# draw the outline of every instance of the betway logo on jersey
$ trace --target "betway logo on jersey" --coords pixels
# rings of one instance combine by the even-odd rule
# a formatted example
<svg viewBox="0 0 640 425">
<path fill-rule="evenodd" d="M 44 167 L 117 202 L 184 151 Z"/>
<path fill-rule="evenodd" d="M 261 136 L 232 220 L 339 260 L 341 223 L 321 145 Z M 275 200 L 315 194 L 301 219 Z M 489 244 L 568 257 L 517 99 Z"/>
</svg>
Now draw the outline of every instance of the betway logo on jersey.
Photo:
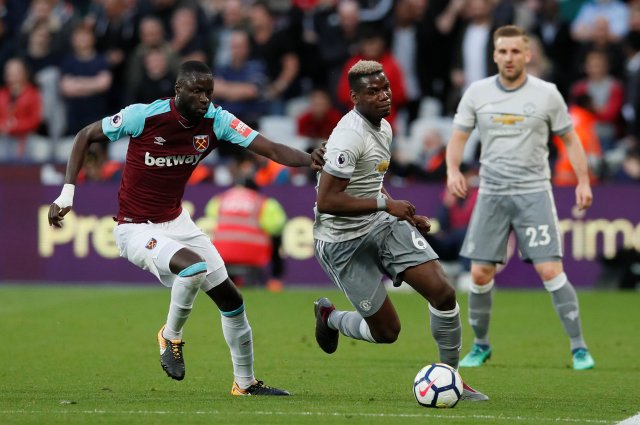
<svg viewBox="0 0 640 425">
<path fill-rule="evenodd" d="M 170 155 L 158 157 L 153 157 L 149 152 L 145 152 L 145 165 L 150 166 L 169 167 L 179 165 L 196 165 L 203 154 L 191 155 Z"/>
</svg>

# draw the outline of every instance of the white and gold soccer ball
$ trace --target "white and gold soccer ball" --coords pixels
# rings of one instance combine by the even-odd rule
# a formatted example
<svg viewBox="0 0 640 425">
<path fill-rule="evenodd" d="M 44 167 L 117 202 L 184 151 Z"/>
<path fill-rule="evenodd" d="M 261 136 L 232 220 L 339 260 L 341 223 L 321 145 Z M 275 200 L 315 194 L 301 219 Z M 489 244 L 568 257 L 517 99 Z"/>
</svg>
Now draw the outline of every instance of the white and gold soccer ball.
<svg viewBox="0 0 640 425">
<path fill-rule="evenodd" d="M 458 372 L 447 364 L 441 363 L 433 363 L 422 368 L 415 377 L 413 387 L 414 396 L 419 404 L 424 407 L 451 408 L 455 406 L 461 397 L 463 389 L 463 382 Z"/>
</svg>

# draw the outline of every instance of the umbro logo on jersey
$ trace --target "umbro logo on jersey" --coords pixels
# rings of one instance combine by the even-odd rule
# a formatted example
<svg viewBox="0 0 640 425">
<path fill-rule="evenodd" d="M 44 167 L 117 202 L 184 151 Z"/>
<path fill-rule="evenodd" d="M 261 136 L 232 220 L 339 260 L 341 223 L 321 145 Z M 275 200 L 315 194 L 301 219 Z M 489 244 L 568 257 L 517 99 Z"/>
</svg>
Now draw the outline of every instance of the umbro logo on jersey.
<svg viewBox="0 0 640 425">
<path fill-rule="evenodd" d="M 159 136 L 154 138 L 154 143 L 159 145 L 163 146 L 166 141 L 165 139 Z"/>
<path fill-rule="evenodd" d="M 149 152 L 145 152 L 145 165 L 149 166 L 168 167 L 179 165 L 196 165 L 203 154 L 193 155 L 170 155 L 159 157 L 153 157 Z"/>
</svg>

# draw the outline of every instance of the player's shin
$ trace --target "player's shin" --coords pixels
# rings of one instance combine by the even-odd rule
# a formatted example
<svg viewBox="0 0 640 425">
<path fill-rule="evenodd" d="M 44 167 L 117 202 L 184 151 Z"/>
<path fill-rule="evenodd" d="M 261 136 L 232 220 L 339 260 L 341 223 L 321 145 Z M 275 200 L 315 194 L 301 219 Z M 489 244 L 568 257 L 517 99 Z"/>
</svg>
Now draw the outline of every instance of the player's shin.
<svg viewBox="0 0 640 425">
<path fill-rule="evenodd" d="M 454 309 L 446 311 L 437 310 L 429 304 L 430 320 L 430 324 L 431 332 L 439 350 L 440 361 L 449 365 L 457 369 L 459 361 L 461 342 L 461 325 L 459 311 L 459 306 L 457 303 Z"/>
<path fill-rule="evenodd" d="M 469 322 L 473 330 L 475 336 L 474 343 L 486 346 L 489 346 L 489 338 L 488 334 L 492 307 L 494 280 L 484 285 L 478 285 L 474 283 L 470 284 L 469 303 Z"/>
<path fill-rule="evenodd" d="M 162 335 L 169 340 L 182 340 L 182 330 L 188 318 L 199 289 L 206 276 L 206 263 L 200 262 L 186 268 L 179 273 L 172 286 L 171 293 L 171 301 L 167 318 L 167 322 Z"/>
<path fill-rule="evenodd" d="M 245 313 L 244 304 L 235 310 L 229 312 L 221 311 L 221 319 L 223 334 L 226 341 L 229 347 L 233 365 L 235 382 L 240 388 L 244 389 L 254 384 L 255 380 L 253 366 L 253 349 L 252 330 L 250 326 Z"/>
<path fill-rule="evenodd" d="M 545 287 L 550 294 L 552 299 L 553 305 L 562 323 L 566 333 L 570 339 L 571 351 L 575 350 L 579 348 L 587 348 L 582 333 L 578 299 L 575 289 L 568 280 L 565 273 L 563 273 L 548 281 L 544 281 Z"/>
</svg>

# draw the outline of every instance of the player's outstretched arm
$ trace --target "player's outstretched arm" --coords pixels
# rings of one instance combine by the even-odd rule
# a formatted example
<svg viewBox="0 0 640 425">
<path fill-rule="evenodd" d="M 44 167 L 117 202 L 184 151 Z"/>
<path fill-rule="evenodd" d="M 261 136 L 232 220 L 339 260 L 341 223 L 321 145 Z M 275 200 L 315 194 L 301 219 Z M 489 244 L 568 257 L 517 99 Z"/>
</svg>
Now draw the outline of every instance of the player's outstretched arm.
<svg viewBox="0 0 640 425">
<path fill-rule="evenodd" d="M 560 136 L 565 145 L 570 162 L 578 180 L 578 184 L 576 188 L 576 203 L 579 209 L 582 210 L 590 207 L 592 203 L 593 199 L 590 183 L 588 169 L 588 161 L 581 142 L 576 132 L 573 129 Z"/>
<path fill-rule="evenodd" d="M 74 140 L 74 144 L 66 168 L 65 183 L 60 195 L 51 205 L 48 214 L 48 221 L 50 226 L 61 227 L 64 217 L 71 209 L 73 202 L 73 198 L 77 176 L 82 166 L 89 144 L 96 142 L 105 142 L 109 140 L 102 130 L 101 120 L 87 126 L 78 132 Z"/>
<path fill-rule="evenodd" d="M 334 176 L 322 170 L 317 197 L 317 208 L 319 212 L 340 216 L 354 216 L 370 214 L 383 210 L 403 220 L 411 220 L 415 213 L 415 206 L 409 202 L 403 200 L 363 198 L 355 197 L 345 192 L 350 179 L 345 179 Z"/>
<path fill-rule="evenodd" d="M 460 170 L 464 149 L 464 147 L 469 137 L 470 133 L 454 128 L 450 139 L 446 149 L 447 179 L 447 187 L 450 192 L 456 196 L 463 198 L 467 196 L 467 185 L 466 180 Z"/>
<path fill-rule="evenodd" d="M 251 143 L 248 147 L 249 150 L 255 153 L 270 159 L 281 164 L 294 167 L 311 166 L 312 164 L 312 158 L 310 154 L 290 147 L 284 144 L 274 142 L 264 136 L 259 134 Z"/>
</svg>

